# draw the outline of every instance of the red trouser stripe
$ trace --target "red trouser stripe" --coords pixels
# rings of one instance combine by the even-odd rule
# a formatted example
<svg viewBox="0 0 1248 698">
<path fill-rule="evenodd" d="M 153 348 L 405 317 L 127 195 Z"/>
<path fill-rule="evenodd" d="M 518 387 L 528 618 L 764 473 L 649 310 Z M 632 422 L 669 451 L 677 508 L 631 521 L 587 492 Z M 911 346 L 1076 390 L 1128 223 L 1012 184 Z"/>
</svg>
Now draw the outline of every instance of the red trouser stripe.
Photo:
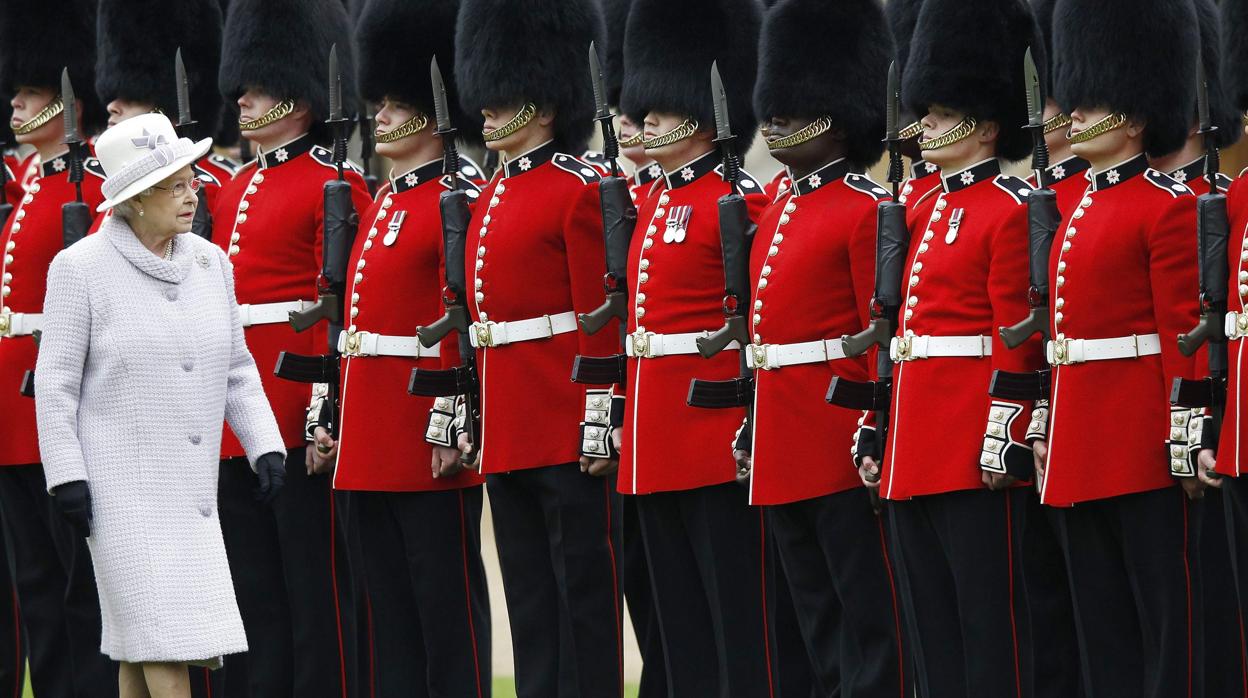
<svg viewBox="0 0 1248 698">
<path fill-rule="evenodd" d="M 613 540 L 613 519 L 611 509 L 611 487 L 609 481 L 604 480 L 606 540 L 611 562 L 611 566 L 613 593 L 613 602 L 615 606 L 615 621 L 617 645 L 618 684 L 620 695 L 623 695 L 623 666 L 622 629 L 617 562 Z"/>
<path fill-rule="evenodd" d="M 329 498 L 330 533 L 330 573 L 332 586 L 340 668 L 340 677 L 341 689 L 343 698 L 348 698 L 345 650 L 344 645 L 336 561 L 336 518 L 334 492 L 331 488 L 328 494 Z"/>
<path fill-rule="evenodd" d="M 760 578 L 762 595 L 761 602 L 763 617 L 763 636 L 769 695 L 774 698 L 775 694 L 773 679 L 771 651 L 768 630 L 770 626 L 767 609 L 767 603 L 768 599 L 766 577 L 767 551 L 767 535 L 763 509 L 759 506 L 760 540 Z"/>
<path fill-rule="evenodd" d="M 1187 661 L 1188 671 L 1187 692 L 1188 698 L 1192 698 L 1193 671 L 1192 610 L 1192 595 L 1188 540 L 1189 532 L 1189 516 L 1186 495 L 1181 489 L 1179 493 L 1183 514 L 1184 533 L 1182 553 L 1185 576 L 1187 612 Z"/>
<path fill-rule="evenodd" d="M 877 516 L 877 526 L 879 531 L 881 548 L 890 587 L 890 594 L 894 616 L 895 628 L 898 656 L 899 682 L 899 698 L 906 698 L 905 691 L 905 657 L 902 637 L 901 622 L 898 599 L 893 570 L 886 539 L 882 517 Z"/>
<path fill-rule="evenodd" d="M 1009 582 L 1010 616 L 1012 643 L 1014 659 L 1016 690 L 1016 695 L 1021 698 L 1022 694 L 1021 687 L 1021 672 L 1018 637 L 1016 623 L 1015 598 L 1015 584 L 1013 552 L 1012 505 L 1009 492 L 1005 492 L 1006 513 L 1005 528 L 1007 536 L 1007 558 L 1008 564 L 1007 571 Z"/>
<path fill-rule="evenodd" d="M 473 656 L 478 698 L 482 698 L 483 692 L 474 618 L 472 608 L 471 592 L 466 530 L 466 519 L 462 489 L 458 491 L 461 522 L 461 543 L 465 591 L 465 603 L 472 646 L 471 650 Z"/>
</svg>

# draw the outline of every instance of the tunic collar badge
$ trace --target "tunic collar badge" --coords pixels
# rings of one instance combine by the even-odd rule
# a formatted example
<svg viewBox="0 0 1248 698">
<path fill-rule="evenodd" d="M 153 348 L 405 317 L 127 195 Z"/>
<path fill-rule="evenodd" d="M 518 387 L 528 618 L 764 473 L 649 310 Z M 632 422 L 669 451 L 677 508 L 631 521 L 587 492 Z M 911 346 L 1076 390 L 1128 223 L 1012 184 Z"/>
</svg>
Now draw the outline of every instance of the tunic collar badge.
<svg viewBox="0 0 1248 698">
<path fill-rule="evenodd" d="M 511 177 L 535 170 L 552 159 L 556 152 L 556 148 L 553 140 L 545 143 L 504 163 L 502 169 L 504 177 Z"/>
<path fill-rule="evenodd" d="M 976 164 L 957 172 L 942 175 L 944 191 L 950 193 L 966 188 L 980 182 L 990 180 L 1000 174 L 1000 164 L 997 159 L 993 158 Z"/>
<path fill-rule="evenodd" d="M 792 186 L 797 196 L 810 193 L 833 182 L 842 179 L 851 172 L 851 166 L 847 159 L 842 158 L 827 164 L 809 175 L 795 181 Z"/>
<path fill-rule="evenodd" d="M 1111 168 L 1095 173 L 1092 178 L 1093 182 L 1093 189 L 1098 191 L 1118 185 L 1144 173 L 1148 168 L 1147 159 L 1143 153 Z"/>
<path fill-rule="evenodd" d="M 306 134 L 269 152 L 259 151 L 257 158 L 257 163 L 260 168 L 272 168 L 296 160 L 299 156 L 311 151 L 315 145 L 310 135 Z"/>
<path fill-rule="evenodd" d="M 671 172 L 666 173 L 665 178 L 669 189 L 675 189 L 689 184 L 716 169 L 718 161 L 716 152 L 711 151 Z"/>
</svg>

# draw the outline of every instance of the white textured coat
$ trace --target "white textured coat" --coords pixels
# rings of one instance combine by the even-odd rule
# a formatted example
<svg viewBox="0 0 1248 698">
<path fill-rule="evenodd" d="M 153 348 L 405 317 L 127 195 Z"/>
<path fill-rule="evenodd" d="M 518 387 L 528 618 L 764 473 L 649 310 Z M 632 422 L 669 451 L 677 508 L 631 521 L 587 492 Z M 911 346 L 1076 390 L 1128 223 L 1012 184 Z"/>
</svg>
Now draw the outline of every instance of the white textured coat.
<svg viewBox="0 0 1248 698">
<path fill-rule="evenodd" d="M 218 459 L 223 420 L 227 420 L 246 448 L 253 466 L 260 454 L 286 451 L 242 333 L 234 290 L 232 267 L 220 248 L 189 233 L 177 236 L 172 261 L 157 257 L 140 243 L 123 219 L 113 216 L 94 234 L 57 255 L 49 270 L 44 323 L 35 380 L 40 448 L 49 489 L 68 481 L 87 480 L 95 510 L 90 542 L 103 619 L 102 652 L 120 661 L 202 661 L 247 649 L 228 565 L 217 510 Z"/>
</svg>

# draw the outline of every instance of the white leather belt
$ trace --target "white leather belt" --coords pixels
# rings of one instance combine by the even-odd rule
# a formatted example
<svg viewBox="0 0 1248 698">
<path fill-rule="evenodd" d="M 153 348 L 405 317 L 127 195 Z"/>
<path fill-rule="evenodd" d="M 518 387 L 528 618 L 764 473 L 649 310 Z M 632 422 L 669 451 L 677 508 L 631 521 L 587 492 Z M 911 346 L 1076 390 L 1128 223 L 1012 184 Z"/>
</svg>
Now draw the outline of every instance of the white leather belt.
<svg viewBox="0 0 1248 698">
<path fill-rule="evenodd" d="M 816 363 L 845 358 L 841 339 L 826 339 L 799 343 L 781 344 L 750 344 L 746 356 L 747 366 L 752 369 L 769 370 L 786 366 Z"/>
<path fill-rule="evenodd" d="M 698 350 L 696 343 L 696 339 L 709 336 L 711 331 L 688 333 L 664 334 L 649 332 L 635 332 L 628 335 L 625 342 L 626 354 L 630 357 L 649 359 L 666 356 L 696 354 Z M 740 343 L 734 340 L 727 345 L 726 349 L 740 349 Z"/>
<path fill-rule="evenodd" d="M 1049 341 L 1046 346 L 1046 357 L 1051 366 L 1068 365 L 1086 362 L 1139 357 L 1158 354 L 1162 351 L 1159 334 L 1150 334 L 1101 339 L 1068 339 Z"/>
<path fill-rule="evenodd" d="M 313 301 L 291 301 L 289 302 L 281 302 L 254 304 L 242 304 L 238 306 L 243 328 L 258 325 L 284 323 L 289 321 L 289 312 L 298 311 L 313 304 Z"/>
<path fill-rule="evenodd" d="M 43 314 L 27 313 L 2 313 L 0 317 L 0 337 L 10 337 L 27 336 L 41 330 L 43 322 Z"/>
<path fill-rule="evenodd" d="M 345 356 L 358 357 L 387 356 L 394 357 L 423 358 L 440 357 L 440 345 L 435 345 L 430 348 L 423 347 L 415 336 L 391 336 L 362 331 L 353 332 L 341 331 L 338 340 L 338 351 Z"/>
<path fill-rule="evenodd" d="M 1248 336 L 1248 313 L 1243 313 L 1233 311 L 1226 313 L 1224 327 L 1226 335 L 1228 339 L 1239 339 Z"/>
<path fill-rule="evenodd" d="M 479 348 L 504 346 L 513 343 L 551 338 L 556 335 L 572 332 L 577 329 L 576 316 L 572 310 L 554 315 L 548 315 L 524 320 L 499 322 L 476 322 L 472 324 L 469 336 L 472 346 Z"/>
<path fill-rule="evenodd" d="M 902 337 L 893 337 L 890 343 L 890 357 L 894 362 L 909 361 L 917 359 L 952 357 L 969 357 L 982 358 L 992 355 L 992 339 L 988 336 L 948 336 L 910 335 Z"/>
</svg>

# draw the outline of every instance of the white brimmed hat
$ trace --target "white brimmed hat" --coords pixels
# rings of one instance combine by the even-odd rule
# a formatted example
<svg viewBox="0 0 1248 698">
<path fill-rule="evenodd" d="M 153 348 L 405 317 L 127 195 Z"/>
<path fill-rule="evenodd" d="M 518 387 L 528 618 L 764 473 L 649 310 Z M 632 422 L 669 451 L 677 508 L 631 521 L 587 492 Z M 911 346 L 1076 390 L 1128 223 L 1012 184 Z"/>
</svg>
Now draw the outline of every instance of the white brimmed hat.
<svg viewBox="0 0 1248 698">
<path fill-rule="evenodd" d="M 212 138 L 206 138 L 196 142 L 186 138 L 179 138 L 172 124 L 167 117 L 159 113 L 149 113 L 130 118 L 105 131 L 96 141 L 95 154 L 106 174 L 106 179 L 100 188 L 107 199 L 96 208 L 101 213 L 139 194 L 201 158 L 212 148 Z"/>
</svg>

